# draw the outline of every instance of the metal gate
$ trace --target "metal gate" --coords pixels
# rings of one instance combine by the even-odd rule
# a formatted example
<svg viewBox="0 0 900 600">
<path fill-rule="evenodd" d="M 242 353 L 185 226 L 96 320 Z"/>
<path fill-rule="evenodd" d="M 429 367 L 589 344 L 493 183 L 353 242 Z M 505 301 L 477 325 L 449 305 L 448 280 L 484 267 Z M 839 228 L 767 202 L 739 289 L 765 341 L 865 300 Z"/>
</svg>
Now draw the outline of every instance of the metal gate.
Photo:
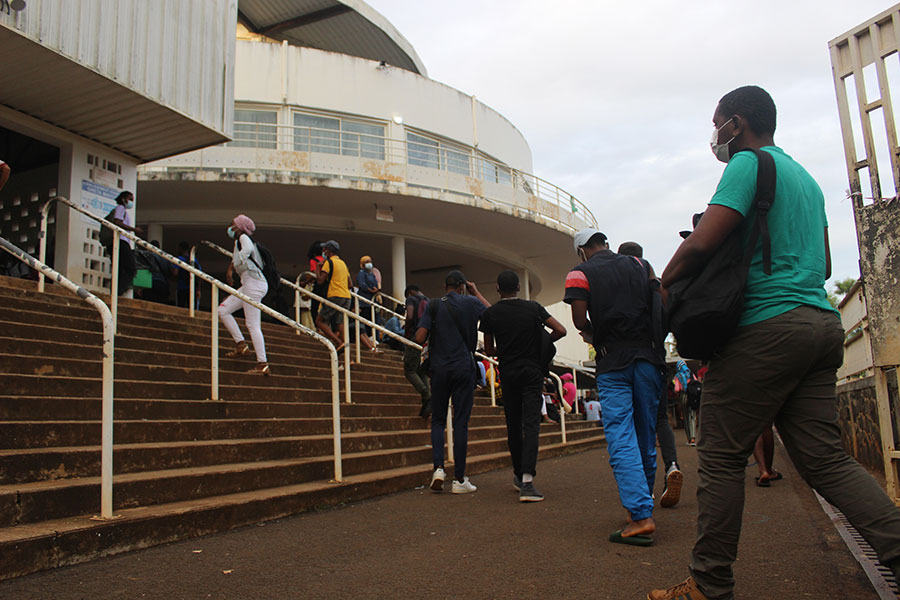
<svg viewBox="0 0 900 600">
<path fill-rule="evenodd" d="M 897 125 L 891 98 L 891 83 L 900 84 L 900 3 L 829 43 L 836 92 L 860 255 L 860 271 L 867 304 L 877 401 L 884 458 L 887 490 L 896 503 L 900 497 L 898 462 L 900 456 L 900 404 L 897 393 L 900 358 L 900 148 L 897 141 Z"/>
</svg>

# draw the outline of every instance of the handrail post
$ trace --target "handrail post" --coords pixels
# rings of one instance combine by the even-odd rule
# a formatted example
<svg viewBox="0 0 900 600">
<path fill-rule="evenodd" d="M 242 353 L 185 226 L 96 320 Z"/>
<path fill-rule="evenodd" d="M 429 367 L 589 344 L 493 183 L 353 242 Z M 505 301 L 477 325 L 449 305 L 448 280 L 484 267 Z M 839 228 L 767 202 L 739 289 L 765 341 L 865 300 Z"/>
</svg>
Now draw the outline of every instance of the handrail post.
<svg viewBox="0 0 900 600">
<path fill-rule="evenodd" d="M 102 392 L 101 457 L 101 519 L 113 519 L 113 431 L 114 413 L 113 409 L 114 397 L 114 351 L 115 325 L 111 313 L 105 313 L 101 309 L 101 315 L 103 319 L 103 333 Z M 97 303 L 105 309 L 101 302 L 97 299 Z"/>
<path fill-rule="evenodd" d="M 300 312 L 300 294 L 299 289 L 295 288 L 294 292 L 295 300 L 294 304 L 295 306 L 295 321 L 299 323 L 301 319 Z M 299 288 L 302 273 L 296 277 L 296 284 Z M 296 335 L 300 335 L 300 330 L 296 330 Z"/>
<path fill-rule="evenodd" d="M 189 272 L 189 315 L 192 319 L 195 315 L 195 276 L 193 272 Z M 189 264 L 194 267 L 195 264 L 196 246 L 192 244 L 189 257 Z"/>
<path fill-rule="evenodd" d="M 349 334 L 349 320 L 347 314 L 343 312 L 343 334 L 345 381 L 345 397 L 347 405 L 352 403 L 351 392 L 351 380 Z"/>
<path fill-rule="evenodd" d="M 355 323 L 356 347 L 356 360 L 357 364 L 361 364 L 361 346 L 360 323 L 359 319 L 360 315 L 360 309 L 359 296 L 354 296 L 354 311 L 356 316 Z"/>
<path fill-rule="evenodd" d="M 343 482 L 342 467 L 342 455 L 340 405 L 340 397 L 339 388 L 336 382 L 339 382 L 339 358 L 334 346 L 328 341 L 327 347 L 331 364 L 332 380 L 332 406 L 333 428 L 334 476 L 335 482 Z"/>
<path fill-rule="evenodd" d="M 119 267 L 118 269 L 119 259 L 119 246 L 120 242 L 119 235 L 113 230 L 111 265 L 111 279 L 110 302 L 110 309 L 113 321 L 114 333 L 117 332 L 117 318 Z"/>
<path fill-rule="evenodd" d="M 454 462 L 454 447 L 453 436 L 452 405 L 448 403 L 447 412 L 446 430 L 447 442 L 447 449 L 448 455 L 447 462 Z"/>
<path fill-rule="evenodd" d="M 39 239 L 39 260 L 42 264 L 46 264 L 46 249 L 48 221 L 48 217 L 51 200 L 49 199 L 41 206 L 41 217 Z M 43 270 L 39 270 L 38 277 L 38 292 L 43 294 L 45 287 L 45 277 Z"/>
<path fill-rule="evenodd" d="M 565 402 L 565 398 L 560 398 L 560 407 L 559 414 L 560 418 L 561 434 L 562 443 L 567 444 L 566 424 L 565 419 L 566 412 L 563 405 Z M 564 386 L 563 385 L 560 377 L 551 370 L 548 374 L 555 380 L 561 394 Z"/>
<path fill-rule="evenodd" d="M 214 284 L 211 288 L 211 386 L 210 399 L 214 401 L 219 400 L 219 361 L 218 340 L 219 336 L 218 289 Z"/>
<path fill-rule="evenodd" d="M 575 387 L 576 393 L 575 397 L 573 400 L 573 410 L 576 415 L 579 414 L 577 396 L 577 371 L 575 367 L 572 367 L 573 383 Z"/>
<path fill-rule="evenodd" d="M 492 407 L 496 407 L 496 393 L 495 386 L 496 378 L 495 365 L 489 363 L 490 367 L 490 383 L 491 403 Z"/>
</svg>

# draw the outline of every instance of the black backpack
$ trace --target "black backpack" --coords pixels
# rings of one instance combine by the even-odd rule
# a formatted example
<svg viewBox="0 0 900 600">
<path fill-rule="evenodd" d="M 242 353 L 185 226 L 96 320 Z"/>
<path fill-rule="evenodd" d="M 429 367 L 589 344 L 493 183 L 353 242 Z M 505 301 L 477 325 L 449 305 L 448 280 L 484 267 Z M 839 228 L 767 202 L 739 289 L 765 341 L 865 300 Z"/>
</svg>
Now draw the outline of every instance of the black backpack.
<svg viewBox="0 0 900 600">
<path fill-rule="evenodd" d="M 256 247 L 262 260 L 262 265 L 258 264 L 253 257 L 251 252 L 250 258 L 254 263 L 262 272 L 268 284 L 268 290 L 263 300 L 277 297 L 281 284 L 281 275 L 277 268 L 274 257 L 269 249 L 255 240 L 252 240 Z"/>
<path fill-rule="evenodd" d="M 688 403 L 691 408 L 695 410 L 700 408 L 700 402 L 702 394 L 702 383 L 696 379 L 692 379 L 687 383 L 686 394 Z"/>
<path fill-rule="evenodd" d="M 100 223 L 100 229 L 98 239 L 99 244 L 109 250 L 110 255 L 112 251 L 113 237 L 114 231 L 110 228 Z M 113 222 L 116 209 L 115 207 L 103 218 L 109 222 Z"/>
<path fill-rule="evenodd" d="M 756 206 L 757 216 L 747 248 L 742 243 L 740 226 L 730 234 L 701 270 L 669 286 L 668 313 L 669 329 L 676 337 L 678 354 L 684 358 L 707 360 L 731 338 L 737 328 L 743 309 L 744 290 L 750 265 L 757 243 L 761 239 L 765 274 L 771 274 L 770 244 L 767 215 L 774 201 L 776 174 L 774 160 L 768 152 L 747 148 L 758 156 L 757 190 L 751 209 Z"/>
</svg>

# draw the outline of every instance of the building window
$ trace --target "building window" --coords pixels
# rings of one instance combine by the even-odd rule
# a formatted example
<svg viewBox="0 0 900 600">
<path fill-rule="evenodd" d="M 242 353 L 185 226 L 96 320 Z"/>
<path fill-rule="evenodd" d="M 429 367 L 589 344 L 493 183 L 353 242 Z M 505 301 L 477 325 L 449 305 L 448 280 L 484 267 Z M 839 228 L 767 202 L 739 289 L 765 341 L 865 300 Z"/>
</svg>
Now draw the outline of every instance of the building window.
<svg viewBox="0 0 900 600">
<path fill-rule="evenodd" d="M 350 121 L 342 121 L 342 154 L 384 160 L 385 156 L 384 137 L 384 126 Z"/>
<path fill-rule="evenodd" d="M 333 154 L 340 154 L 340 119 L 295 113 L 293 117 L 294 125 L 294 150 L 299 151 L 315 152 Z"/>
<path fill-rule="evenodd" d="M 407 131 L 407 158 L 408 164 L 436 169 L 440 169 L 439 148 L 438 142 L 411 132 Z"/>
<path fill-rule="evenodd" d="M 234 112 L 234 141 L 230 145 L 240 147 L 277 148 L 277 112 L 273 111 L 242 109 L 236 108 Z"/>
<path fill-rule="evenodd" d="M 483 156 L 479 156 L 476 160 L 476 176 L 488 182 L 506 185 L 510 185 L 512 181 L 512 177 L 510 168 L 497 162 Z"/>
<path fill-rule="evenodd" d="M 472 171 L 470 162 L 471 156 L 467 150 L 450 144 L 407 131 L 407 160 L 409 164 L 443 170 L 464 175 L 470 176 Z"/>
<path fill-rule="evenodd" d="M 299 113 L 293 113 L 294 129 L 294 149 L 298 151 L 316 152 L 385 160 L 384 126 L 339 118 Z"/>
</svg>

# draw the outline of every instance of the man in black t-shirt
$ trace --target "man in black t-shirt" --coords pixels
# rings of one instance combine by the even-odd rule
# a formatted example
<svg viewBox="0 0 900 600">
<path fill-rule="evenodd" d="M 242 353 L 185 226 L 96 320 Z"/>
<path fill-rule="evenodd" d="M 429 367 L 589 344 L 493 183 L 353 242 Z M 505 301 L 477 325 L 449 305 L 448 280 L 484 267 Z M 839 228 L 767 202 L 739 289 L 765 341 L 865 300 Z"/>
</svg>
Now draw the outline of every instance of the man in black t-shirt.
<svg viewBox="0 0 900 600">
<path fill-rule="evenodd" d="M 427 420 L 431 412 L 431 397 L 430 384 L 427 372 L 421 364 L 421 351 L 415 348 L 403 345 L 404 357 L 404 374 L 421 397 L 421 407 L 419 415 Z M 404 336 L 410 340 L 414 339 L 419 320 L 428 304 L 428 299 L 416 285 L 408 285 L 403 293 L 406 299 L 405 309 Z"/>
<path fill-rule="evenodd" d="M 514 471 L 514 484 L 520 491 L 520 502 L 535 502 L 543 500 L 544 496 L 534 486 L 543 400 L 541 392 L 546 365 L 541 365 L 541 332 L 545 324 L 551 328 L 550 338 L 554 342 L 567 334 L 565 328 L 538 303 L 517 298 L 519 287 L 519 276 L 511 270 L 505 270 L 497 277 L 497 288 L 502 301 L 487 309 L 482 316 L 480 329 L 484 334 L 485 352 L 489 355 L 499 355 L 500 377 L 508 435 L 508 445 Z"/>
</svg>

